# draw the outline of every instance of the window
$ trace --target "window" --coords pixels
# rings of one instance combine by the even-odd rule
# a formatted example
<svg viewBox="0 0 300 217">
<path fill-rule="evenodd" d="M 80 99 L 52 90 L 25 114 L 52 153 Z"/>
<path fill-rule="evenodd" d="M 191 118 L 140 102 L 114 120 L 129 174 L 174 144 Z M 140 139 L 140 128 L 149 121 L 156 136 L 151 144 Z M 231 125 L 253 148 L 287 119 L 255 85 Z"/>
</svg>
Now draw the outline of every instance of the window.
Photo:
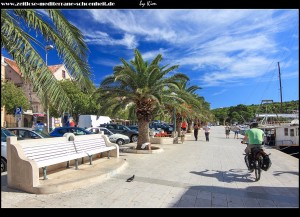
<svg viewBox="0 0 300 217">
<path fill-rule="evenodd" d="M 63 69 L 62 72 L 62 78 L 66 79 L 64 78 L 66 78 L 66 73 Z"/>
<path fill-rule="evenodd" d="M 116 128 L 112 125 L 108 125 L 107 128 L 108 129 L 114 129 Z"/>
<path fill-rule="evenodd" d="M 288 128 L 284 128 L 284 135 L 287 136 L 288 136 Z"/>
<path fill-rule="evenodd" d="M 290 136 L 294 136 L 294 129 L 290 129 Z"/>
</svg>

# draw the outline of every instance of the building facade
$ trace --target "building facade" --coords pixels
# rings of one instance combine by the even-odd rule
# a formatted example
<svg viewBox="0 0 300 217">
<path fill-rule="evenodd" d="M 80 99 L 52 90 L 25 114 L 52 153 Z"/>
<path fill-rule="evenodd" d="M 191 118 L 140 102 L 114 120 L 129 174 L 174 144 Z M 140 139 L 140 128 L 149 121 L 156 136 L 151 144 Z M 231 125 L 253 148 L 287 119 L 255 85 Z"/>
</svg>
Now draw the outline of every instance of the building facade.
<svg viewBox="0 0 300 217">
<path fill-rule="evenodd" d="M 4 60 L 4 58 L 5 57 L 1 56 L 1 85 L 5 80 L 5 68 L 7 65 Z M 1 105 L 1 127 L 2 127 L 6 126 L 5 117 L 5 109 L 4 105 L 3 108 Z"/>
<path fill-rule="evenodd" d="M 16 86 L 22 88 L 31 106 L 31 110 L 23 111 L 23 116 L 21 126 L 28 127 L 32 127 L 34 123 L 38 121 L 42 123 L 46 123 L 47 121 L 46 110 L 42 104 L 35 91 L 34 90 L 33 86 L 30 82 L 25 80 L 16 63 L 16 62 L 8 58 L 1 56 L 1 82 L 2 80 L 2 76 L 4 80 L 13 82 Z M 69 80 L 72 78 L 63 63 L 62 64 L 54 65 L 48 66 L 50 71 L 53 73 L 54 77 L 58 80 Z M 2 107 L 1 110 L 1 126 L 12 127 L 16 127 L 16 122 L 14 116 L 12 115 L 5 114 L 5 108 L 2 115 Z M 54 118 L 50 118 L 50 126 L 48 127 L 53 127 Z M 4 121 L 2 124 L 2 119 Z"/>
</svg>

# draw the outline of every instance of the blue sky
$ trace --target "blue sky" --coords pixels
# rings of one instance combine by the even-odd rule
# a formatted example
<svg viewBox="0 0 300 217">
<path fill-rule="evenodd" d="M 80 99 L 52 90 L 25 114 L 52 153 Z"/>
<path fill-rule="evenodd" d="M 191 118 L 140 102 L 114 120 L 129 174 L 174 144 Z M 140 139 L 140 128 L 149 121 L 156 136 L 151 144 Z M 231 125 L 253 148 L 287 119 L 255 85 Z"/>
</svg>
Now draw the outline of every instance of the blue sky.
<svg viewBox="0 0 300 217">
<path fill-rule="evenodd" d="M 188 75 L 190 79 L 190 85 L 197 85 L 203 88 L 197 91 L 198 95 L 203 96 L 211 105 L 212 109 L 216 108 L 234 106 L 241 104 L 249 105 L 254 104 L 260 104 L 261 100 L 270 99 L 280 103 L 280 97 L 278 73 L 278 62 L 280 62 L 283 101 L 299 100 L 299 10 L 259 9 L 209 9 L 194 9 L 190 10 L 182 9 L 133 10 L 127 9 L 118 10 L 114 9 L 109 10 L 99 9 L 79 9 L 75 10 L 61 10 L 70 22 L 82 31 L 90 51 L 89 58 L 89 63 L 92 69 L 94 83 L 97 87 L 106 75 L 112 74 L 114 66 L 121 64 L 120 58 L 130 61 L 134 56 L 133 49 L 138 48 L 145 60 L 151 61 L 157 54 L 162 54 L 163 58 L 162 65 L 181 65 L 177 71 Z M 49 65 L 62 63 L 55 51 L 50 51 L 48 61 Z"/>
</svg>

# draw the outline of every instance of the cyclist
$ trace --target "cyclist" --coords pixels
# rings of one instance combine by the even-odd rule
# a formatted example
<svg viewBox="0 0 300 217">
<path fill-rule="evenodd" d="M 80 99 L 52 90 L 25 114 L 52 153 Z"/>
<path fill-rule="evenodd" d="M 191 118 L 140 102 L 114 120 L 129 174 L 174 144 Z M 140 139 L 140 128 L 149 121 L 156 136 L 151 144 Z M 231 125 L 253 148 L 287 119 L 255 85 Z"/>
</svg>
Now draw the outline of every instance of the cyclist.
<svg viewBox="0 0 300 217">
<path fill-rule="evenodd" d="M 263 147 L 264 137 L 265 134 L 264 133 L 262 130 L 257 128 L 259 123 L 255 122 L 250 125 L 250 129 L 245 131 L 245 135 L 243 140 L 243 144 L 244 143 L 248 142 L 247 146 L 245 150 L 246 154 L 248 154 L 251 152 L 251 148 L 258 147 L 256 148 L 261 148 Z"/>
<path fill-rule="evenodd" d="M 262 148 L 264 139 L 264 132 L 260 129 L 256 128 L 258 127 L 258 123 L 255 122 L 250 125 L 250 129 L 245 131 L 245 135 L 243 140 L 242 143 L 247 143 L 247 146 L 245 150 L 247 156 L 249 156 L 248 158 L 248 163 L 247 165 L 250 172 L 253 172 L 254 170 L 254 169 L 249 167 L 250 163 L 251 160 L 252 162 L 252 158 L 249 158 L 252 155 L 248 155 L 251 153 L 251 149 L 256 147 L 260 149 Z"/>
</svg>

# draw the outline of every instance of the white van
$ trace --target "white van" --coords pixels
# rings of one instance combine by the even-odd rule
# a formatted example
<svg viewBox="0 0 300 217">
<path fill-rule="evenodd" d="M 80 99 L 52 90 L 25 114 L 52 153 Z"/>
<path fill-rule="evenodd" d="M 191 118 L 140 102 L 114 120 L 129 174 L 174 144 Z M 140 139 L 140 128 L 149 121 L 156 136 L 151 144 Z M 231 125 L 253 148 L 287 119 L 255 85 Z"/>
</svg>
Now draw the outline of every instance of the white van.
<svg viewBox="0 0 300 217">
<path fill-rule="evenodd" d="M 100 124 L 110 123 L 111 121 L 111 119 L 107 116 L 88 115 L 87 115 L 81 115 L 79 116 L 78 127 L 85 128 L 96 127 L 100 126 Z"/>
</svg>

